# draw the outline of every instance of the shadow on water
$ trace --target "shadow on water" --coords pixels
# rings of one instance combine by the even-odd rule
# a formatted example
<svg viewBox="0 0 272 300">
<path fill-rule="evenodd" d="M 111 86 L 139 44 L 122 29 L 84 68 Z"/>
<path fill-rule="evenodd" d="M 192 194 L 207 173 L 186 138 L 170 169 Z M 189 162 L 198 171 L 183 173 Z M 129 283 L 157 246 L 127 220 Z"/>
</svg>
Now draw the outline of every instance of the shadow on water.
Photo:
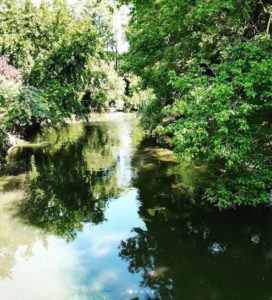
<svg viewBox="0 0 272 300">
<path fill-rule="evenodd" d="M 133 166 L 135 170 L 134 185 L 138 190 L 139 210 L 140 217 L 145 221 L 146 227 L 132 229 L 135 235 L 121 242 L 119 249 L 121 258 L 128 262 L 130 273 L 142 273 L 141 287 L 151 289 L 154 295 L 147 299 L 169 300 L 186 299 L 190 300 L 207 299 L 244 299 L 272 299 L 272 280 L 271 276 L 272 266 L 272 212 L 265 208 L 259 215 L 256 210 L 247 208 L 228 211 L 219 211 L 211 207 L 203 206 L 201 202 L 196 202 L 200 190 L 196 186 L 192 194 L 192 188 L 196 178 L 198 184 L 205 184 L 205 172 L 200 171 L 198 180 L 195 176 L 196 170 L 189 171 L 179 166 L 177 174 L 177 166 L 169 161 L 159 161 L 150 154 L 147 145 L 143 145 L 134 156 Z M 188 182 L 180 182 L 184 177 Z M 134 297 L 130 300 L 136 300 L 141 298 Z"/>
</svg>

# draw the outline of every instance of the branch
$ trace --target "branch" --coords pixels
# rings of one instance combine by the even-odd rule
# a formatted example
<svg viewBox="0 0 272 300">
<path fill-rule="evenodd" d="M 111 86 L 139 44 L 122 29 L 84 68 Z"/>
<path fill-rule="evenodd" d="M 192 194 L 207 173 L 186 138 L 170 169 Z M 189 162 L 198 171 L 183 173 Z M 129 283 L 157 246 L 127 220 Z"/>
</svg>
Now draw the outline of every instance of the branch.
<svg viewBox="0 0 272 300">
<path fill-rule="evenodd" d="M 269 7 L 270 9 L 267 9 L 264 4 L 262 0 L 259 1 L 259 2 L 262 6 L 265 14 L 269 14 L 269 18 L 266 30 L 266 33 L 269 35 L 271 23 L 272 21 L 272 13 L 270 6 Z"/>
<path fill-rule="evenodd" d="M 262 0 L 259 1 L 259 2 L 262 6 L 265 13 L 269 13 Z"/>
<path fill-rule="evenodd" d="M 272 23 L 272 14 L 270 11 L 269 16 L 269 18 L 267 26 L 266 32 L 269 36 L 271 21 Z"/>
</svg>

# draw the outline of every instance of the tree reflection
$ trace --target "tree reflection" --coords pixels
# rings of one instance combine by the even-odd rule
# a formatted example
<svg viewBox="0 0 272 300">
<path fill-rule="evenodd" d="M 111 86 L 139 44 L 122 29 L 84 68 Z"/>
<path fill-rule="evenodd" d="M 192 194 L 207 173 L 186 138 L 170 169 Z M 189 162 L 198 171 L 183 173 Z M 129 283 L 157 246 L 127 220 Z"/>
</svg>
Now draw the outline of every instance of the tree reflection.
<svg viewBox="0 0 272 300">
<path fill-rule="evenodd" d="M 115 174 L 116 168 L 115 150 L 118 145 L 118 140 L 114 134 L 109 135 L 108 127 L 101 125 L 97 126 L 86 126 L 77 139 L 67 139 L 67 135 L 58 134 L 58 141 L 55 148 L 51 145 L 44 155 L 43 151 L 34 151 L 30 160 L 31 169 L 30 174 L 30 182 L 27 189 L 28 196 L 22 203 L 20 215 L 29 223 L 38 227 L 42 228 L 46 231 L 71 240 L 75 238 L 78 231 L 82 230 L 85 223 L 98 224 L 104 220 L 104 211 L 108 200 L 113 197 L 117 197 L 119 190 Z M 104 159 L 94 159 L 99 157 Z"/>
<path fill-rule="evenodd" d="M 22 257 L 27 258 L 32 257 L 32 249 L 38 238 L 46 244 L 46 238 L 36 230 L 27 226 L 18 219 L 13 217 L 18 213 L 18 204 L 24 196 L 24 194 L 22 190 L 24 186 L 25 176 L 21 176 L 14 177 L 12 178 L 7 176 L 5 177 L 0 177 L 0 234 L 0 278 L 12 278 L 12 270 L 18 259 L 19 261 Z"/>
<path fill-rule="evenodd" d="M 146 151 L 142 148 L 134 158 L 134 185 L 138 188 L 140 205 L 139 213 L 146 224 L 146 228 L 133 228 L 134 236 L 120 243 L 120 256 L 129 263 L 129 272 L 142 274 L 141 287 L 151 289 L 154 293 L 153 299 L 159 299 L 163 300 L 176 299 L 267 299 L 271 296 L 272 240 L 270 236 L 272 225 L 270 217 L 272 213 L 265 211 L 261 213 L 270 214 L 264 218 L 256 216 L 254 212 L 247 209 L 243 209 L 235 211 L 221 212 L 205 207 L 198 206 L 190 201 L 192 195 L 190 191 L 183 191 L 175 188 L 181 184 L 175 182 L 176 177 L 172 168 L 176 168 L 172 163 L 152 160 L 150 156 L 144 155 Z"/>
</svg>

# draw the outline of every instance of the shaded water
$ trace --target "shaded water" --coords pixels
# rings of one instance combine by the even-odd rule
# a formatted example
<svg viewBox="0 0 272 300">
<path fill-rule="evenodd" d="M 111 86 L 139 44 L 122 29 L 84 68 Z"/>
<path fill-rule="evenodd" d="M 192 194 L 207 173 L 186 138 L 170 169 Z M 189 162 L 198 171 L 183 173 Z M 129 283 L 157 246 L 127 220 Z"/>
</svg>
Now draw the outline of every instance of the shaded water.
<svg viewBox="0 0 272 300">
<path fill-rule="evenodd" d="M 196 187 L 206 176 L 202 170 L 189 170 L 177 166 L 171 153 L 155 146 L 151 141 L 142 140 L 142 133 L 135 118 L 121 113 L 107 118 L 99 118 L 88 125 L 80 123 L 72 124 L 58 132 L 52 130 L 37 138 L 35 142 L 47 142 L 49 146 L 24 149 L 19 150 L 10 157 L 0 181 L 0 299 L 21 300 L 105 299 L 109 300 L 170 299 L 178 300 L 205 299 L 272 299 L 272 220 L 269 211 L 259 216 L 249 211 L 217 212 L 199 206 Z"/>
</svg>

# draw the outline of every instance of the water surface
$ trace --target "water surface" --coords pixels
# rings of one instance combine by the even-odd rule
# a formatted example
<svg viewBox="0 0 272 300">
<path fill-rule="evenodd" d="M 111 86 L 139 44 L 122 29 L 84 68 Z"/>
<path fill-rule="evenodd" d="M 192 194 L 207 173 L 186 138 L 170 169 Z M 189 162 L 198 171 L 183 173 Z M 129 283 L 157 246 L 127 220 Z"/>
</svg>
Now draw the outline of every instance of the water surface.
<svg viewBox="0 0 272 300">
<path fill-rule="evenodd" d="M 199 186 L 206 176 L 205 171 L 178 166 L 171 152 L 156 146 L 152 141 L 144 139 L 135 116 L 123 114 L 94 117 L 90 124 L 76 123 L 59 130 L 51 130 L 36 138 L 35 143 L 47 142 L 47 147 L 19 149 L 10 156 L 0 180 L 0 298 L 11 300 L 42 300 L 87 299 L 124 300 L 157 299 L 165 300 L 220 299 L 226 300 L 233 299 L 272 299 L 272 222 L 270 211 L 258 214 L 249 210 L 221 212 L 199 205 Z"/>
</svg>

